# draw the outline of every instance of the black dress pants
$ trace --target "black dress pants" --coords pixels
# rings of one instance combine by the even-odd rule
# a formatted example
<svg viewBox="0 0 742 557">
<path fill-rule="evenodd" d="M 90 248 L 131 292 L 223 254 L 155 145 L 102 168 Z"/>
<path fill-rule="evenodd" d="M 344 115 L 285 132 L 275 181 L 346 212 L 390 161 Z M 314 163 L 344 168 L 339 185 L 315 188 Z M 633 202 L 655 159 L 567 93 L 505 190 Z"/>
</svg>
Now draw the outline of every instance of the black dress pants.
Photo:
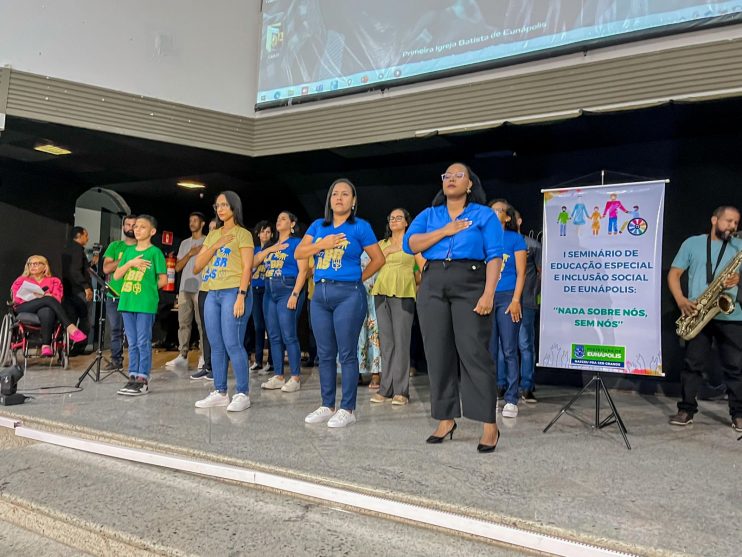
<svg viewBox="0 0 742 557">
<path fill-rule="evenodd" d="M 89 316 L 89 303 L 86 301 L 84 292 L 65 294 L 63 301 L 63 306 L 71 321 L 76 322 L 79 329 L 90 337 L 91 324 Z"/>
<path fill-rule="evenodd" d="M 18 305 L 15 309 L 17 313 L 25 312 L 30 313 L 34 313 L 38 316 L 40 323 L 40 332 L 42 344 L 47 345 L 51 344 L 54 327 L 57 322 L 61 323 L 65 330 L 71 323 L 71 322 L 59 301 L 50 296 L 44 296 Z"/>
<path fill-rule="evenodd" d="M 439 420 L 452 419 L 462 415 L 462 403 L 464 417 L 481 422 L 492 423 L 496 422 L 496 368 L 488 349 L 492 328 L 492 315 L 481 316 L 473 311 L 484 290 L 486 278 L 486 266 L 484 262 L 455 260 L 451 261 L 429 261 L 425 268 L 417 299 L 417 307 L 427 362 L 431 393 L 431 407 L 432 417 Z"/>
<path fill-rule="evenodd" d="M 724 379 L 727 389 L 730 415 L 733 418 L 742 416 L 742 322 L 715 320 L 706 325 L 698 335 L 687 343 L 683 370 L 681 374 L 681 400 L 678 404 L 678 410 L 685 411 L 693 415 L 698 411 L 697 396 L 700 387 L 703 381 L 703 371 L 711 354 L 712 340 L 716 340 Z"/>
</svg>

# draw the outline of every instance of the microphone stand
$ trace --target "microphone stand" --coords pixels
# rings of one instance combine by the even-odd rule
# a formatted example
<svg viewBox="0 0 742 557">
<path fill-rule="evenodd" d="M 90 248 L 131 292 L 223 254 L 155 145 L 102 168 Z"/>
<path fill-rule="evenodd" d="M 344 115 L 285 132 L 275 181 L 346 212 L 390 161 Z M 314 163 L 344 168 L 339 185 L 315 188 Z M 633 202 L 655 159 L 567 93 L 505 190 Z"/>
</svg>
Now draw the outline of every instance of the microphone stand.
<svg viewBox="0 0 742 557">
<path fill-rule="evenodd" d="M 128 376 L 121 368 L 108 373 L 101 378 L 101 362 L 104 360 L 110 363 L 102 354 L 105 317 L 105 297 L 108 292 L 118 298 L 118 294 L 114 291 L 101 275 L 91 268 L 88 268 L 88 272 L 97 283 L 96 291 L 98 292 L 100 303 L 99 317 L 97 322 L 98 332 L 97 347 L 95 359 L 91 362 L 79 378 L 75 387 L 79 388 L 84 379 L 88 376 L 95 382 L 99 382 L 105 379 L 114 373 L 119 373 L 128 380 Z"/>
</svg>

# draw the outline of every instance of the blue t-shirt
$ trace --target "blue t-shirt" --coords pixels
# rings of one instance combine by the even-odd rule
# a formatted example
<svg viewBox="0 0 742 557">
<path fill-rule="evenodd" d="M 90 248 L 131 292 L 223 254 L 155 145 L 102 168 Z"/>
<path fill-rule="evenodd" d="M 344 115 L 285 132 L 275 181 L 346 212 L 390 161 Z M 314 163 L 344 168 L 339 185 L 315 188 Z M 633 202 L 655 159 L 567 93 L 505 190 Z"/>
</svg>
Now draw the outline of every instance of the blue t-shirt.
<svg viewBox="0 0 742 557">
<path fill-rule="evenodd" d="M 488 207 L 474 203 L 469 203 L 457 220 L 471 219 L 472 225 L 468 228 L 463 230 L 452 236 L 444 238 L 426 250 L 421 253 L 427 260 L 474 260 L 487 262 L 503 256 L 503 231 L 502 226 L 494 212 Z M 414 219 L 404 236 L 403 245 L 404 251 L 409 254 L 415 253 L 409 248 L 409 237 L 414 234 L 426 233 L 439 229 L 451 222 L 446 203 L 438 206 L 427 208 Z"/>
<path fill-rule="evenodd" d="M 324 219 L 319 219 L 313 222 L 306 234 L 312 238 L 314 244 L 328 235 L 344 233 L 346 238 L 342 245 L 336 248 L 321 251 L 315 255 L 314 282 L 318 282 L 322 279 L 333 280 L 343 282 L 356 282 L 360 281 L 362 274 L 360 259 L 364 249 L 377 243 L 376 237 L 371 227 L 367 221 L 356 217 L 353 224 L 346 222 L 337 228 L 332 225 L 323 226 Z"/>
<path fill-rule="evenodd" d="M 503 261 L 500 278 L 496 288 L 498 292 L 514 291 L 517 280 L 517 272 L 515 258 L 515 253 L 519 251 L 527 251 L 526 243 L 522 235 L 517 232 L 509 230 L 505 230 L 503 240 L 504 249 L 503 250 Z"/>
<path fill-rule="evenodd" d="M 707 248 L 707 234 L 690 237 L 685 240 L 673 261 L 671 267 L 688 271 L 688 298 L 693 301 L 699 297 L 707 287 L 706 276 Z M 717 276 L 742 247 L 742 243 L 738 240 L 731 240 L 727 246 L 722 259 L 716 271 Z M 730 316 L 720 312 L 714 319 L 729 321 L 742 321 L 742 310 L 737 302 L 734 312 Z M 713 240 L 711 244 L 711 258 L 712 270 L 714 270 L 722 244 L 722 240 Z M 735 300 L 737 295 L 737 287 L 723 291 Z"/>
<path fill-rule="evenodd" d="M 251 285 L 254 287 L 265 287 L 265 282 L 264 278 L 266 269 L 265 260 L 258 265 L 253 273 L 251 281 Z M 254 256 L 261 252 L 264 248 L 255 246 Z"/>
<path fill-rule="evenodd" d="M 270 254 L 264 259 L 265 271 L 265 279 L 284 277 L 289 278 L 298 276 L 298 268 L 297 261 L 294 255 L 296 248 L 301 240 L 295 237 L 290 237 L 284 242 L 278 242 L 288 244 L 287 248 Z"/>
</svg>

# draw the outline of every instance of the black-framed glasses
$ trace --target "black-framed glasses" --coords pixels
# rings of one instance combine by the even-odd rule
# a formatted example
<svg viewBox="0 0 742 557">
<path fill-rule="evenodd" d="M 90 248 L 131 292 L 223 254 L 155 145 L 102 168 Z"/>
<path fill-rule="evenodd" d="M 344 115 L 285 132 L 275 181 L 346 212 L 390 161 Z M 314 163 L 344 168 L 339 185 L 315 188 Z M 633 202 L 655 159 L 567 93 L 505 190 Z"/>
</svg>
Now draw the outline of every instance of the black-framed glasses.
<svg viewBox="0 0 742 557">
<path fill-rule="evenodd" d="M 388 218 L 388 222 L 401 222 L 406 220 L 404 216 L 389 216 Z"/>
<path fill-rule="evenodd" d="M 465 172 L 461 171 L 453 173 L 445 173 L 441 174 L 441 179 L 444 181 L 454 177 L 457 179 L 461 179 L 465 176 Z"/>
</svg>

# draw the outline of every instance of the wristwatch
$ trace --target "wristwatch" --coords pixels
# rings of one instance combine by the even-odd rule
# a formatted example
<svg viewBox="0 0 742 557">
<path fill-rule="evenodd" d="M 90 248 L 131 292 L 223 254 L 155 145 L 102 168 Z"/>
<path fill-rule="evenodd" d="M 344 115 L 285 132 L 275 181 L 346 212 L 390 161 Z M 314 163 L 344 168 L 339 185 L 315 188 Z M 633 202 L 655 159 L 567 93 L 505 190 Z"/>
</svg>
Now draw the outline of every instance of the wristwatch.
<svg viewBox="0 0 742 557">
<path fill-rule="evenodd" d="M 247 296 L 247 291 L 245 290 L 239 290 L 239 292 L 238 293 L 244 296 Z"/>
<path fill-rule="evenodd" d="M 291 295 L 293 297 L 298 297 L 299 295 L 300 294 L 296 292 L 292 292 Z"/>
</svg>

